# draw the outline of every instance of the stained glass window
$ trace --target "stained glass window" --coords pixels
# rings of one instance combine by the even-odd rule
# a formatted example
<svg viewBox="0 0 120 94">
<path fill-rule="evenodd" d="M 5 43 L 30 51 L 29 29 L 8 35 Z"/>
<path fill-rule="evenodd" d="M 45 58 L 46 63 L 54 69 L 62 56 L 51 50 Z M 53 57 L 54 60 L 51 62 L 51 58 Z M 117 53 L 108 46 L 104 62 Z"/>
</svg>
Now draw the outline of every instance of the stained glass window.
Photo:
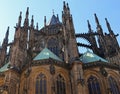
<svg viewBox="0 0 120 94">
<path fill-rule="evenodd" d="M 58 52 L 58 45 L 59 47 L 57 40 L 53 38 L 51 38 L 48 42 L 48 49 L 52 51 L 52 52 L 58 56 L 59 55 Z"/>
<path fill-rule="evenodd" d="M 110 89 L 111 94 L 120 94 L 120 91 L 117 84 L 115 80 L 110 76 L 108 79 L 109 83 Z"/>
<path fill-rule="evenodd" d="M 56 93 L 54 94 L 66 94 L 66 90 L 65 81 L 63 77 L 59 74 L 56 79 L 55 91 Z"/>
<path fill-rule="evenodd" d="M 99 83 L 96 77 L 92 76 L 90 76 L 87 82 L 88 82 L 88 86 L 89 94 L 101 94 L 100 87 Z"/>
<path fill-rule="evenodd" d="M 36 81 L 36 94 L 47 94 L 47 85 L 46 76 L 42 73 L 41 73 L 37 76 Z"/>
</svg>

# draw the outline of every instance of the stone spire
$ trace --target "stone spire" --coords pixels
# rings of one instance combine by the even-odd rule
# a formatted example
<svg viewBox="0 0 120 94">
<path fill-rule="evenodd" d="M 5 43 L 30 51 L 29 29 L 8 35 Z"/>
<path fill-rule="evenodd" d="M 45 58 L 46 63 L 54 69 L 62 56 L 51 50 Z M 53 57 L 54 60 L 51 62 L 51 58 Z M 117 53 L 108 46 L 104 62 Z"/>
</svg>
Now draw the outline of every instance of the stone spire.
<svg viewBox="0 0 120 94">
<path fill-rule="evenodd" d="M 63 13 L 65 14 L 69 14 L 70 16 L 70 10 L 68 2 L 67 5 L 64 0 L 63 5 Z"/>
<path fill-rule="evenodd" d="M 28 20 L 29 12 L 29 7 L 27 7 L 26 15 L 24 23 L 24 26 L 27 27 L 29 26 L 29 18 Z"/>
<path fill-rule="evenodd" d="M 90 34 L 92 31 L 91 26 L 89 22 L 89 20 L 87 20 L 89 32 Z"/>
<path fill-rule="evenodd" d="M 97 27 L 97 32 L 101 35 L 103 35 L 103 31 L 98 19 L 97 15 L 95 14 L 94 13 L 95 19 L 95 20 Z"/>
<path fill-rule="evenodd" d="M 36 23 L 36 30 L 38 30 L 38 23 Z"/>
<path fill-rule="evenodd" d="M 108 21 L 106 17 L 105 19 L 108 30 L 111 35 L 115 35 L 114 34 Z"/>
<path fill-rule="evenodd" d="M 22 13 L 21 11 L 18 19 L 18 27 L 22 26 L 21 25 L 22 17 Z"/>
<path fill-rule="evenodd" d="M 31 25 L 32 29 L 34 26 L 34 16 L 32 14 Z"/>
<path fill-rule="evenodd" d="M 44 16 L 44 26 L 46 26 L 46 16 Z"/>
<path fill-rule="evenodd" d="M 9 28 L 8 26 L 6 33 L 2 46 L 6 46 L 8 43 L 9 30 Z"/>
<path fill-rule="evenodd" d="M 99 22 L 98 18 L 95 12 L 94 17 L 95 15 L 95 20 L 98 27 L 100 25 Z"/>
</svg>

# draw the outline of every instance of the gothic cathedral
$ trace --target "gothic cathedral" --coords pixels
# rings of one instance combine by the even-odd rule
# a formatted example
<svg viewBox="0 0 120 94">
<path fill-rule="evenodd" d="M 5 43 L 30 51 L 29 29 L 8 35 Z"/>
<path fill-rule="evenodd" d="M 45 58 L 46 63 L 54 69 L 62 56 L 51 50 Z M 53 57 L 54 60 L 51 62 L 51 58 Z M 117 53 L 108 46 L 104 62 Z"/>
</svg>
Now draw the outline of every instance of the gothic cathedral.
<svg viewBox="0 0 120 94">
<path fill-rule="evenodd" d="M 29 8 L 27 8 L 24 23 L 25 24 L 21 25 L 22 13 L 21 11 L 18 20 L 18 22 L 15 27 L 15 31 L 14 40 L 10 43 L 8 42 L 9 30 L 9 26 L 8 28 L 5 37 L 1 46 L 0 47 L 0 94 L 120 94 L 120 48 L 117 39 L 118 34 L 114 34 L 113 30 L 111 28 L 110 24 L 106 17 L 105 19 L 106 23 L 109 33 L 104 33 L 102 28 L 99 22 L 97 15 L 94 14 L 95 17 L 96 27 L 95 33 L 92 29 L 89 21 L 87 21 L 88 25 L 88 33 L 83 33 L 75 34 L 75 32 L 73 20 L 68 3 L 64 2 L 63 5 L 62 17 L 62 21 L 60 21 L 58 15 L 53 14 L 48 24 L 46 20 L 46 15 L 44 18 L 44 26 L 40 29 L 38 28 L 38 24 L 34 25 L 34 19 L 33 15 L 30 22 L 29 19 Z M 83 53 L 79 52 L 78 46 L 89 48 L 87 49 L 92 49 Z M 79 42 L 81 41 L 77 42 L 77 38 L 82 38 L 88 41 L 90 45 Z"/>
</svg>

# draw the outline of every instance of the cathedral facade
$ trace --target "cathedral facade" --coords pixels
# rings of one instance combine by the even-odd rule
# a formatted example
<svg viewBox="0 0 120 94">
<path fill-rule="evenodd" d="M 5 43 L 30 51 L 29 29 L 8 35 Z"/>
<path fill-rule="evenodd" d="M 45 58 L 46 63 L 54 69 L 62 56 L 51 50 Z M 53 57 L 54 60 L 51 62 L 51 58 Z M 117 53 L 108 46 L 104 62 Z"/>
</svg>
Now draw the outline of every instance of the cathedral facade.
<svg viewBox="0 0 120 94">
<path fill-rule="evenodd" d="M 75 32 L 73 20 L 68 3 L 66 4 L 64 1 L 63 6 L 62 17 L 62 21 L 60 21 L 58 15 L 53 14 L 48 24 L 46 20 L 46 15 L 44 18 L 44 26 L 39 31 L 38 27 L 38 23 L 35 27 L 34 23 L 34 19 L 32 15 L 31 21 L 29 21 L 29 8 L 27 8 L 24 23 L 25 24 L 21 25 L 22 21 L 22 13 L 21 11 L 15 28 L 15 32 L 14 39 L 11 43 L 8 42 L 9 30 L 9 26 L 8 28 L 5 37 L 1 46 L 0 47 L 0 94 L 120 94 L 120 48 L 117 39 L 118 34 L 115 35 L 106 17 L 105 19 L 107 28 L 108 28 L 109 34 L 103 32 L 103 30 L 99 22 L 98 18 L 96 14 L 94 14 L 95 20 L 97 26 L 95 32 L 93 31 L 89 22 L 88 23 L 88 32 L 86 33 L 75 34 Z M 85 47 L 90 49 L 93 51 L 87 51 L 81 55 L 78 48 L 80 46 Z M 89 45 L 76 42 L 77 38 L 82 38 L 88 41 Z M 7 50 L 9 46 L 9 51 Z"/>
</svg>

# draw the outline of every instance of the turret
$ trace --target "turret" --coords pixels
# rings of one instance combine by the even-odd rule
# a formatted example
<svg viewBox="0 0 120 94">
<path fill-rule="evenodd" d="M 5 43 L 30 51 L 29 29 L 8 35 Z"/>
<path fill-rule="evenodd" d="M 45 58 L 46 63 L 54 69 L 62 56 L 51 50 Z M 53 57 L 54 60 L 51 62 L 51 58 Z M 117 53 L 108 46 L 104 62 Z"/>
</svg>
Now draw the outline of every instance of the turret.
<svg viewBox="0 0 120 94">
<path fill-rule="evenodd" d="M 63 29 L 64 33 L 65 47 L 64 46 L 65 50 L 65 59 L 68 64 L 68 60 L 72 60 L 79 56 L 78 53 L 77 43 L 76 40 L 74 27 L 72 15 L 70 13 L 70 9 L 68 3 L 66 4 L 64 1 L 63 4 L 63 8 L 62 17 Z"/>
</svg>

